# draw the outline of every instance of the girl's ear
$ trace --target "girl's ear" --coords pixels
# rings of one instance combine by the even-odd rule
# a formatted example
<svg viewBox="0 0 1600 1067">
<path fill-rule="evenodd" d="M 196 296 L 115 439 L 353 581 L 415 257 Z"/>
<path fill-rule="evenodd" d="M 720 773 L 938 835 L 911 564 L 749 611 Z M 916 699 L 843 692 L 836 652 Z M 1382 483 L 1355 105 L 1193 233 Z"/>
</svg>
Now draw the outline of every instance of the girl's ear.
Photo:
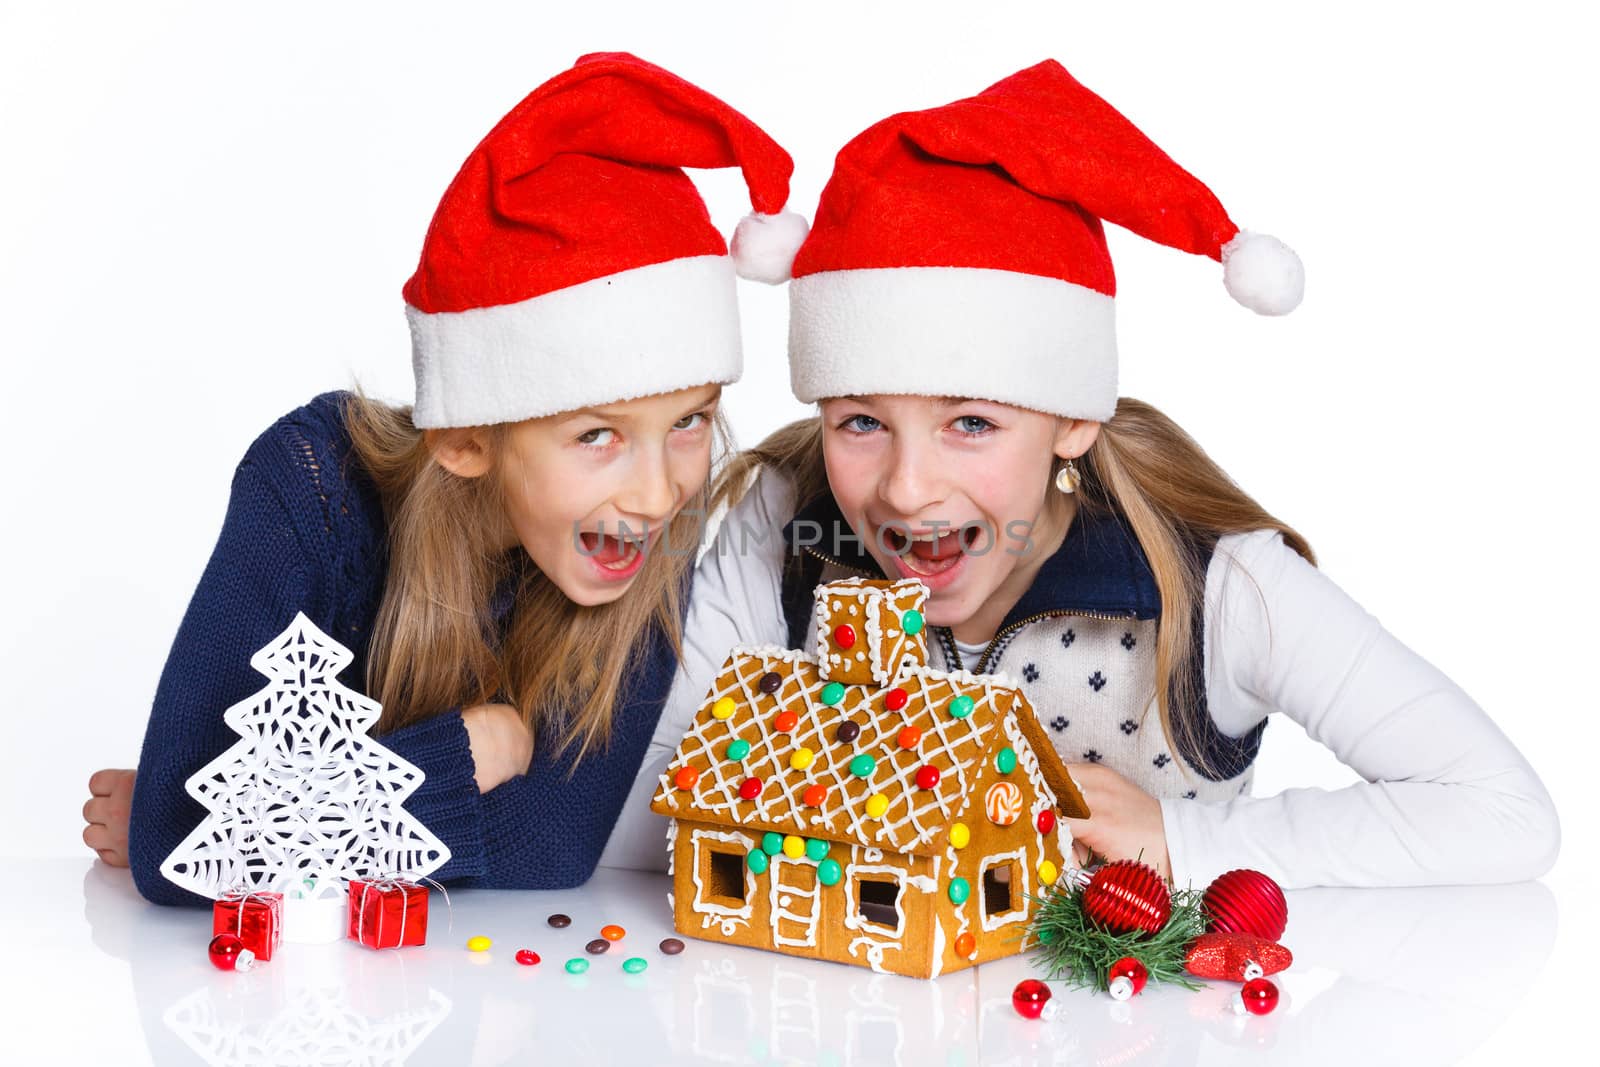
<svg viewBox="0 0 1600 1067">
<path fill-rule="evenodd" d="M 1101 426 L 1100 422 L 1078 419 L 1061 419 L 1058 424 L 1053 451 L 1055 455 L 1062 459 L 1075 459 L 1082 456 L 1097 440 Z"/>
<path fill-rule="evenodd" d="M 424 430 L 424 439 L 435 461 L 452 474 L 465 478 L 477 478 L 488 472 L 493 465 L 494 453 L 488 430 L 484 427 L 457 428 Z"/>
</svg>

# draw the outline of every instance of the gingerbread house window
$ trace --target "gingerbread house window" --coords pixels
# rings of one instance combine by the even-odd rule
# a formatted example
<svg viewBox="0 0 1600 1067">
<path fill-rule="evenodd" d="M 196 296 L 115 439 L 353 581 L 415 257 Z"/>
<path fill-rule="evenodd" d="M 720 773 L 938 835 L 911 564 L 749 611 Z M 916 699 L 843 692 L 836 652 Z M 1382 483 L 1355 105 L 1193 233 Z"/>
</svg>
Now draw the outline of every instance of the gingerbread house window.
<svg viewBox="0 0 1600 1067">
<path fill-rule="evenodd" d="M 693 869 L 695 873 L 696 905 L 706 912 L 748 919 L 751 907 L 750 895 L 751 881 L 746 863 L 748 852 L 754 845 L 746 836 L 738 833 L 696 829 L 693 834 Z"/>
<path fill-rule="evenodd" d="M 981 890 L 982 923 L 985 930 L 992 930 L 1008 923 L 1025 920 L 1027 916 L 1026 899 L 1028 888 L 1024 881 L 1023 868 L 1024 854 L 1019 851 L 987 858 L 982 868 L 980 884 Z"/>
<path fill-rule="evenodd" d="M 857 879 L 857 911 L 861 918 L 868 922 L 887 927 L 898 929 L 902 921 L 899 906 L 899 900 L 902 890 L 900 880 L 892 878 L 869 877 Z"/>
<path fill-rule="evenodd" d="M 1012 898 L 1012 883 L 1013 865 L 1008 863 L 989 868 L 984 872 L 983 885 L 983 905 L 985 915 L 995 915 L 1015 910 Z"/>
<path fill-rule="evenodd" d="M 737 907 L 742 906 L 746 901 L 745 857 L 740 853 L 713 848 L 706 851 L 707 876 L 704 881 L 706 888 L 705 896 L 708 902 Z"/>
</svg>

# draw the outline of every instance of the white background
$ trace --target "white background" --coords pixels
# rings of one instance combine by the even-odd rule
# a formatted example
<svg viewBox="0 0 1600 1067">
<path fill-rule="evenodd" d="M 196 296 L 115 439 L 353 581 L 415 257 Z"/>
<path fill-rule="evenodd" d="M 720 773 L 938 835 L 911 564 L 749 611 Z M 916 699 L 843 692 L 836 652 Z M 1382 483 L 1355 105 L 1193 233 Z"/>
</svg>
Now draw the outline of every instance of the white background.
<svg viewBox="0 0 1600 1067">
<path fill-rule="evenodd" d="M 1523 997 L 1483 1059 L 1536 1053 L 1578 1009 L 1593 952 L 1596 740 L 1592 409 L 1596 238 L 1594 25 L 1580 4 L 1209 3 L 606 3 L 602 5 L 220 4 L 0 4 L 0 351 L 8 491 L 0 532 L 7 610 L 0 645 L 8 713 L 0 721 L 1 856 L 81 854 L 79 809 L 93 768 L 133 765 L 165 651 L 220 526 L 233 463 L 265 424 L 318 392 L 359 382 L 379 397 L 410 400 L 409 344 L 399 300 L 436 200 L 470 148 L 524 93 L 586 51 L 629 49 L 715 92 L 762 124 L 796 156 L 793 206 L 810 216 L 838 146 L 881 116 L 963 97 L 1038 59 L 1055 56 L 1218 193 L 1239 225 L 1280 235 L 1307 263 L 1307 301 L 1286 320 L 1259 319 L 1226 298 L 1217 265 L 1114 231 L 1124 392 L 1156 403 L 1186 427 L 1246 489 L 1311 540 L 1327 573 L 1485 705 L 1546 778 L 1563 815 L 1565 851 L 1548 881 L 1562 905 L 1557 953 L 1539 976 L 1505 975 L 1506 997 Z M 806 411 L 787 394 L 784 291 L 742 283 L 747 373 L 725 404 L 744 444 Z M 1268 730 L 1257 790 L 1350 781 L 1350 774 L 1287 723 Z M 695 175 L 725 233 L 749 207 L 736 174 Z"/>
</svg>

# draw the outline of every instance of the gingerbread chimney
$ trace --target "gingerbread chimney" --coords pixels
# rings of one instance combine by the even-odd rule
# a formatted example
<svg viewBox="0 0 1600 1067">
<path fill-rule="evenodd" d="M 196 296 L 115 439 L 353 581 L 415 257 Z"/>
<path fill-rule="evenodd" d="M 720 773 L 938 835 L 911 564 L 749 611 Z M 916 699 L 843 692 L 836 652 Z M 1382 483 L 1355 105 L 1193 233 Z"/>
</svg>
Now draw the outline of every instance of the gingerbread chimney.
<svg viewBox="0 0 1600 1067">
<path fill-rule="evenodd" d="M 889 686 L 907 664 L 920 667 L 928 661 L 922 609 L 927 597 L 927 587 L 915 580 L 888 581 L 853 578 L 819 585 L 815 591 L 816 653 L 822 679 L 853 685 Z"/>
</svg>

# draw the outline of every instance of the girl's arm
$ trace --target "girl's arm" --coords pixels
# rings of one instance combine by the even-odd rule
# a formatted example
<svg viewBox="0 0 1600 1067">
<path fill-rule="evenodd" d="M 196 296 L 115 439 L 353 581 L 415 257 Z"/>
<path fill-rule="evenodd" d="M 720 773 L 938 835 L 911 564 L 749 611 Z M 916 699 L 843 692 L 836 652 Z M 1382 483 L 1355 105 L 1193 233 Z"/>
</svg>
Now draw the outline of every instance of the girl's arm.
<svg viewBox="0 0 1600 1067">
<path fill-rule="evenodd" d="M 1240 737 L 1274 709 L 1290 717 L 1367 781 L 1335 791 L 1299 787 L 1268 798 L 1242 797 L 1221 805 L 1163 799 L 1162 817 L 1176 881 L 1202 887 L 1228 868 L 1258 868 L 1287 887 L 1408 885 L 1507 882 L 1537 877 L 1549 869 L 1559 848 L 1559 825 L 1551 799 L 1532 768 L 1494 723 L 1457 685 L 1401 643 L 1322 573 L 1287 547 L 1275 532 L 1223 537 L 1207 574 L 1205 635 L 1207 696 L 1212 716 L 1224 733 Z"/>
<path fill-rule="evenodd" d="M 722 522 L 713 543 L 697 564 L 683 635 L 683 655 L 647 752 L 600 864 L 607 866 L 649 870 L 664 869 L 666 820 L 648 810 L 657 783 L 735 645 L 789 645 L 781 604 L 781 579 L 786 550 L 781 531 L 793 512 L 792 487 L 779 476 L 764 473 Z"/>
</svg>

